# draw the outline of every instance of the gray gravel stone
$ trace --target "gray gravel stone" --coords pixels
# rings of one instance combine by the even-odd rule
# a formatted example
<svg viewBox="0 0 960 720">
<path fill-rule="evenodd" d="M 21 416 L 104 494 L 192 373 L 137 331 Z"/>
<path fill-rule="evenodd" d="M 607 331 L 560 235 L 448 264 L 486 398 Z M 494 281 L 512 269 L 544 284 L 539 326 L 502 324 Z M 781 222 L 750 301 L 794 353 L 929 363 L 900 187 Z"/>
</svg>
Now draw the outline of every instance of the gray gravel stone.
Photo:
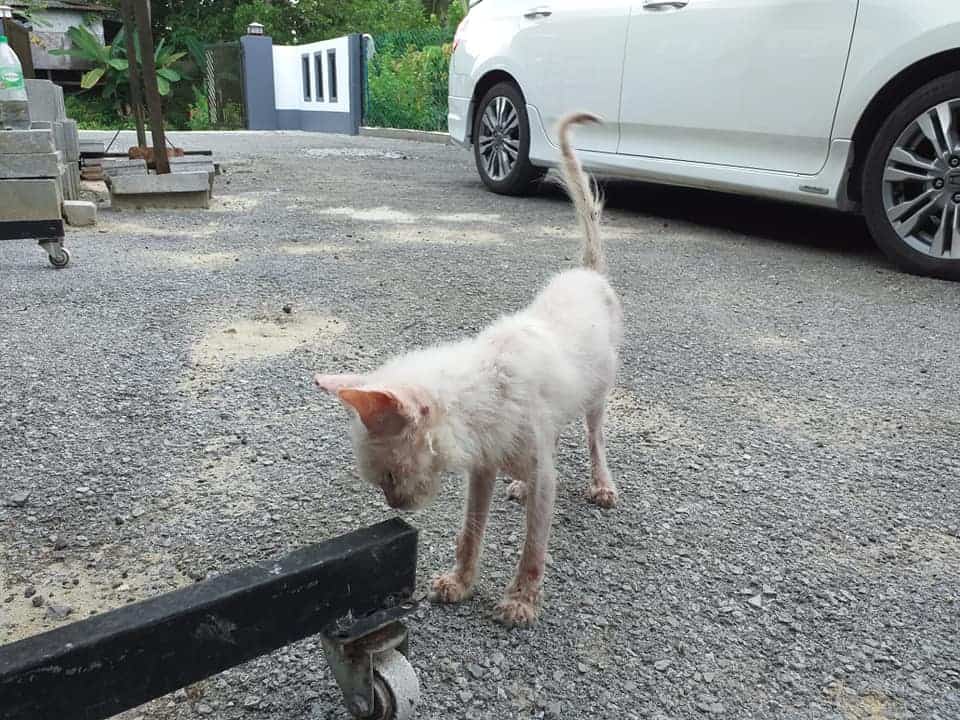
<svg viewBox="0 0 960 720">
<path fill-rule="evenodd" d="M 472 598 L 456 608 L 427 603 L 409 619 L 411 656 L 423 688 L 422 718 L 539 718 L 558 703 L 564 718 L 831 720 L 864 716 L 882 703 L 889 717 L 960 718 L 956 608 L 960 607 L 959 522 L 960 375 L 955 371 L 960 314 L 956 285 L 897 274 L 872 247 L 858 219 L 748 199 L 618 181 L 606 183 L 605 227 L 611 280 L 621 294 L 626 320 L 622 366 L 607 410 L 606 441 L 622 504 L 613 512 L 598 512 L 583 502 L 590 461 L 578 423 L 562 435 L 557 455 L 559 486 L 540 623 L 529 630 L 505 630 L 494 621 L 495 606 L 512 576 L 523 536 L 523 511 L 495 492 L 483 565 Z M 211 211 L 100 212 L 98 229 L 69 229 L 69 283 L 27 242 L 0 242 L 0 560 L 11 595 L 30 585 L 84 616 L 230 571 L 392 516 L 377 493 L 356 480 L 343 408 L 312 390 L 313 372 L 365 370 L 408 348 L 459 338 L 524 304 L 558 268 L 573 266 L 580 252 L 570 203 L 548 185 L 524 199 L 486 193 L 465 150 L 399 141 L 298 133 L 237 135 L 178 133 L 175 142 L 241 168 L 217 179 Z M 203 702 L 161 699 L 137 711 L 152 720 L 187 720 L 205 713 L 219 720 L 262 717 L 344 720 L 349 716 L 314 638 L 203 683 Z M 432 506 L 409 519 L 421 532 L 416 592 L 426 594 L 432 575 L 449 568 L 463 508 L 463 484 L 450 477 Z M 46 614 L 11 601 L 0 624 L 2 644 L 46 629 Z M 835 668 L 845 690 L 824 694 Z M 26 487 L 33 494 L 21 509 L 9 501 Z M 759 593 L 764 613 L 747 603 Z M 52 535 L 70 542 L 52 551 Z"/>
</svg>

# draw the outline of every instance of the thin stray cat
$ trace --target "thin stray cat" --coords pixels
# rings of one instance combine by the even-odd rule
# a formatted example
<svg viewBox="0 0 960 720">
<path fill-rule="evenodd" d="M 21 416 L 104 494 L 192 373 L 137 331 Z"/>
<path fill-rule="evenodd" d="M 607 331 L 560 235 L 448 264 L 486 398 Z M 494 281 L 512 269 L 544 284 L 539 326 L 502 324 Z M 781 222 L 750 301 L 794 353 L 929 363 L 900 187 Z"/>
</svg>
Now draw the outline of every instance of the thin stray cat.
<svg viewBox="0 0 960 720">
<path fill-rule="evenodd" d="M 622 332 L 622 310 L 617 296 L 604 275 L 605 261 L 599 230 L 601 201 L 573 151 L 569 137 L 572 125 L 600 120 L 582 112 L 564 118 L 559 125 L 563 178 L 585 236 L 581 267 L 558 273 L 526 309 L 497 321 L 474 338 L 418 350 L 394 359 L 367 375 L 317 375 L 314 382 L 353 411 L 352 440 L 361 478 L 382 489 L 389 507 L 402 510 L 419 510 L 437 495 L 443 472 L 459 472 L 467 475 L 469 485 L 465 521 L 457 542 L 455 566 L 432 582 L 436 600 L 453 604 L 468 597 L 477 576 L 481 548 L 497 472 L 511 476 L 510 496 L 526 504 L 526 537 L 517 573 L 498 608 L 499 618 L 508 625 L 531 625 L 537 617 L 556 490 L 555 453 L 560 432 L 574 418 L 584 416 L 593 471 L 586 497 L 600 507 L 612 508 L 619 498 L 606 463 L 603 423 L 606 399 L 615 378 Z"/>
</svg>

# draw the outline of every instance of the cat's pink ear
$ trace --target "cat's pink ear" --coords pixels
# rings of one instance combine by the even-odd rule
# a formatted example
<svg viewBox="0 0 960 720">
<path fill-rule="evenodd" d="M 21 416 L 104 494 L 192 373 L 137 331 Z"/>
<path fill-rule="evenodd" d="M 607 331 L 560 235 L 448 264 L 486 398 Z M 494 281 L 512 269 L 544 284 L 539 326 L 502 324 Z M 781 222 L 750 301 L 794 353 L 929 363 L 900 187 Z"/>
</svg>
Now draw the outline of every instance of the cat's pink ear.
<svg viewBox="0 0 960 720">
<path fill-rule="evenodd" d="M 385 391 L 344 388 L 337 391 L 339 398 L 346 404 L 355 409 L 364 425 L 370 433 L 381 434 L 397 434 L 410 420 L 404 412 L 402 402 L 394 395 Z"/>
<path fill-rule="evenodd" d="M 345 374 L 329 375 L 317 374 L 314 378 L 315 384 L 322 390 L 330 394 L 334 394 L 346 387 L 360 384 L 362 380 L 362 376 L 353 374 Z"/>
</svg>

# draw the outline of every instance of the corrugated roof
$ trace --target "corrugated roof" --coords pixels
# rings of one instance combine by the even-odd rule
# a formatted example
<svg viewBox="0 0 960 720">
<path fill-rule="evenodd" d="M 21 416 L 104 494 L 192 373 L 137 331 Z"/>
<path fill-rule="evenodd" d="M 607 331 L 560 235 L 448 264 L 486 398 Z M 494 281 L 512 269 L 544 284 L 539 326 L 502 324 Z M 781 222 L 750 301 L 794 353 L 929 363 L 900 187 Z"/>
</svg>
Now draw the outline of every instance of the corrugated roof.
<svg viewBox="0 0 960 720">
<path fill-rule="evenodd" d="M 65 0 L 46 0 L 41 7 L 36 8 L 39 12 L 45 9 L 56 10 L 72 10 L 80 12 L 97 12 L 104 13 L 113 11 L 112 8 L 88 2 Z M 7 2 L 2 4 L 7 4 L 15 8 L 28 7 L 30 3 L 14 0 L 7 0 Z"/>
</svg>

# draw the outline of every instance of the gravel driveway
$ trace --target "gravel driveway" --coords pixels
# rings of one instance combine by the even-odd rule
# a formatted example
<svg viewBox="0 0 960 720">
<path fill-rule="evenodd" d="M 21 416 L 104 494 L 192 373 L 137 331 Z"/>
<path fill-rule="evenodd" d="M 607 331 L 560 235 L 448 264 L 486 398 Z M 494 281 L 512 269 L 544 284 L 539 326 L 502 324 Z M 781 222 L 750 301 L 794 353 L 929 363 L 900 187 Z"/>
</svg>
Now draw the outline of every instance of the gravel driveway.
<svg viewBox="0 0 960 720">
<path fill-rule="evenodd" d="M 610 185 L 606 233 L 613 282 L 622 294 L 628 323 L 622 366 L 608 419 L 608 456 L 622 495 L 621 507 L 606 513 L 584 503 L 589 461 L 579 426 L 566 432 L 560 454 L 561 481 L 541 622 L 530 630 L 507 630 L 493 621 L 494 607 L 512 574 L 522 538 L 522 509 L 496 496 L 482 577 L 473 600 L 456 607 L 424 606 L 411 622 L 413 654 L 424 692 L 420 718 L 739 718 L 808 720 L 956 720 L 960 711 L 960 285 L 900 275 L 876 252 L 856 219 L 765 202 L 619 182 Z M 343 411 L 311 388 L 311 372 L 371 368 L 393 352 L 470 333 L 528 301 L 550 274 L 573 263 L 579 242 L 569 203 L 550 188 L 531 199 L 506 199 L 483 192 L 467 152 L 442 145 L 303 134 L 173 134 L 184 146 L 212 148 L 225 166 L 211 211 L 102 213 L 98 228 L 70 231 L 71 268 L 54 272 L 39 249 L 25 242 L 0 243 L 0 642 L 6 642 L 379 521 L 391 514 L 377 493 L 356 481 Z M 124 715 L 163 720 L 200 717 L 299 720 L 348 717 L 316 642 L 303 642 Z M 413 519 L 421 532 L 419 591 L 451 562 L 463 490 L 452 478 L 434 505 Z"/>
</svg>

